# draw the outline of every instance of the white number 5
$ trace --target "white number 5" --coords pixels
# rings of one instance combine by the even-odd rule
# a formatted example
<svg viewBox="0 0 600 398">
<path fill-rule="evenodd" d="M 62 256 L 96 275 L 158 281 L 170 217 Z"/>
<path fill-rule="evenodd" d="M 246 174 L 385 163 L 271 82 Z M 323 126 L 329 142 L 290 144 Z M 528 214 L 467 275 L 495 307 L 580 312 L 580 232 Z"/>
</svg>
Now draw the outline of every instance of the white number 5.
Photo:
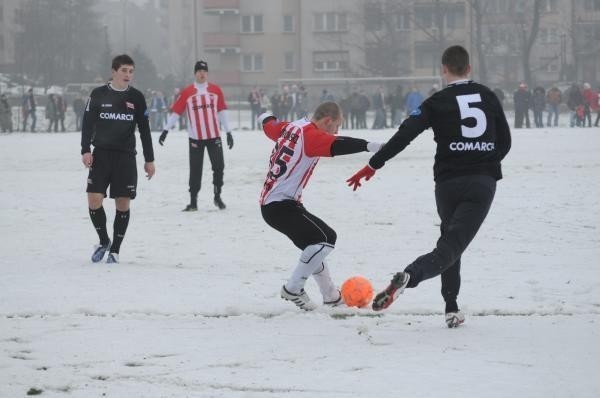
<svg viewBox="0 0 600 398">
<path fill-rule="evenodd" d="M 472 103 L 482 102 L 480 94 L 472 94 L 468 95 L 456 96 L 460 111 L 461 120 L 472 117 L 475 118 L 476 122 L 474 127 L 469 127 L 462 125 L 461 128 L 462 136 L 469 138 L 476 138 L 484 134 L 487 127 L 487 121 L 485 113 L 481 109 L 474 107 L 470 107 L 471 102 Z"/>
</svg>

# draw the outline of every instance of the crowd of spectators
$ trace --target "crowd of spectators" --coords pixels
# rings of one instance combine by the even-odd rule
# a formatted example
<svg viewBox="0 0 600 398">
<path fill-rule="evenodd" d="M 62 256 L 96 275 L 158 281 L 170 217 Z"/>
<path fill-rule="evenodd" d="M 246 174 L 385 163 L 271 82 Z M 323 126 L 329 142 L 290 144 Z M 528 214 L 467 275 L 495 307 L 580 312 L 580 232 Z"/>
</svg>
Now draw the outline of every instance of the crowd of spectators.
<svg viewBox="0 0 600 398">
<path fill-rule="evenodd" d="M 255 85 L 245 98 L 250 111 L 250 129 L 257 129 L 256 117 L 267 109 L 281 120 L 295 120 L 306 116 L 316 102 L 335 101 L 339 103 L 344 115 L 343 129 L 380 129 L 399 126 L 404 118 L 416 110 L 427 97 L 439 90 L 438 84 L 434 84 L 422 92 L 415 84 L 405 91 L 402 85 L 391 87 L 378 86 L 367 88 L 358 87 L 344 90 L 345 94 L 338 96 L 326 88 L 321 89 L 320 94 L 312 97 L 309 105 L 309 92 L 303 84 L 286 85 L 269 93 Z M 600 122 L 600 85 L 596 90 L 587 82 L 581 84 L 573 83 L 563 91 L 555 85 L 548 87 L 538 85 L 531 89 L 522 81 L 512 95 L 515 128 L 548 127 L 558 127 L 561 109 L 568 111 L 568 126 L 573 127 L 598 127 Z M 65 131 L 65 115 L 70 106 L 74 116 L 74 129 L 80 131 L 88 93 L 82 92 L 69 102 L 59 93 L 49 93 L 43 102 L 47 124 L 42 126 L 36 115 L 39 96 L 35 95 L 30 87 L 20 99 L 20 113 L 19 123 L 15 123 L 9 98 L 4 94 L 0 94 L 0 128 L 1 132 L 24 131 Z M 171 105 L 179 95 L 180 89 L 176 87 L 168 97 L 158 90 L 146 90 L 151 131 L 161 131 Z M 509 105 L 504 91 L 497 86 L 493 91 L 503 105 Z M 183 114 L 179 120 L 179 129 L 187 128 L 187 117 Z M 367 114 L 370 110 L 370 115 L 371 124 L 367 126 Z"/>
</svg>

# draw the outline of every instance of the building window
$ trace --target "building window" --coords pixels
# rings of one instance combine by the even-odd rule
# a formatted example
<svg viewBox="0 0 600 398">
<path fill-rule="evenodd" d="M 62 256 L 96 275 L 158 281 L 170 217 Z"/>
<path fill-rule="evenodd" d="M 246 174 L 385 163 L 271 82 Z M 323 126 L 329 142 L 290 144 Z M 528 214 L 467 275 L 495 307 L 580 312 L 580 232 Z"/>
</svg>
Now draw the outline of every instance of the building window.
<svg viewBox="0 0 600 398">
<path fill-rule="evenodd" d="M 437 52 L 436 50 L 429 47 L 430 46 L 421 47 L 417 46 L 415 49 L 415 67 L 421 69 L 428 68 L 432 69 L 437 66 L 439 62 Z"/>
<path fill-rule="evenodd" d="M 600 0 L 586 0 L 584 6 L 585 10 L 588 11 L 600 11 Z"/>
<path fill-rule="evenodd" d="M 292 52 L 286 52 L 284 55 L 284 71 L 288 72 L 292 72 L 296 70 L 295 61 L 295 54 Z"/>
<path fill-rule="evenodd" d="M 540 43 L 545 44 L 559 43 L 558 42 L 558 32 L 556 28 L 540 28 L 539 31 L 539 39 Z"/>
<path fill-rule="evenodd" d="M 262 72 L 264 68 L 263 65 L 263 54 L 244 54 L 242 57 L 242 72 Z"/>
<path fill-rule="evenodd" d="M 383 24 L 383 13 L 380 3 L 370 3 L 365 6 L 365 29 L 368 31 L 373 32 L 382 30 Z"/>
<path fill-rule="evenodd" d="M 337 13 L 330 12 L 326 13 L 314 13 L 314 31 L 319 32 L 333 32 L 348 31 L 347 15 L 343 13 Z"/>
<path fill-rule="evenodd" d="M 313 53 L 314 65 L 314 71 L 319 72 L 334 72 L 347 70 L 348 66 L 348 60 L 349 56 L 348 52 L 343 51 L 335 52 L 318 51 Z"/>
<path fill-rule="evenodd" d="M 244 33 L 263 33 L 263 15 L 246 15 L 242 16 L 241 23 L 242 23 L 241 32 Z"/>
<path fill-rule="evenodd" d="M 415 24 L 417 28 L 425 29 L 430 28 L 434 26 L 434 21 L 433 12 L 432 8 L 428 7 L 416 7 L 415 10 Z"/>
<path fill-rule="evenodd" d="M 295 29 L 294 24 L 294 16 L 292 15 L 284 15 L 283 18 L 283 32 L 286 33 L 294 33 Z"/>
<path fill-rule="evenodd" d="M 525 4 L 524 0 L 516 0 L 515 6 L 514 10 L 516 11 L 514 12 L 520 13 L 525 11 Z"/>
<path fill-rule="evenodd" d="M 557 1 L 559 0 L 544 0 L 541 6 L 541 10 L 542 12 L 551 13 L 557 12 L 558 7 L 557 5 Z"/>
<path fill-rule="evenodd" d="M 399 30 L 409 30 L 410 28 L 410 15 L 407 13 L 400 13 L 396 14 L 396 29 Z"/>
<path fill-rule="evenodd" d="M 449 29 L 461 29 L 465 28 L 465 10 L 462 5 L 456 6 L 446 9 L 446 27 Z"/>
<path fill-rule="evenodd" d="M 545 72 L 549 72 L 553 73 L 558 72 L 559 68 L 558 66 L 558 62 L 556 57 L 552 57 L 554 58 L 540 58 L 541 66 L 541 70 Z"/>
</svg>

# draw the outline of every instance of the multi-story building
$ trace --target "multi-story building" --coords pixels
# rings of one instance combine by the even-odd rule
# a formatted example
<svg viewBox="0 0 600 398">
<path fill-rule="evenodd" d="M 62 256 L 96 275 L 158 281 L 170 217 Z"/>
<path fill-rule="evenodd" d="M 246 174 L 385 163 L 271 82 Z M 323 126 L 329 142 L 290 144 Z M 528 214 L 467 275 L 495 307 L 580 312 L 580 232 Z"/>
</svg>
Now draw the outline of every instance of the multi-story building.
<svg viewBox="0 0 600 398">
<path fill-rule="evenodd" d="M 191 47 L 197 46 L 196 56 L 208 60 L 212 78 L 226 85 L 274 85 L 279 78 L 311 79 L 316 78 L 348 78 L 352 77 L 430 75 L 439 73 L 439 53 L 441 48 L 450 43 L 468 44 L 469 21 L 467 8 L 464 0 L 437 2 L 380 0 L 367 2 L 359 0 L 206 0 L 194 2 L 190 0 L 175 0 L 161 3 L 164 7 L 163 17 L 167 22 L 160 24 L 168 31 L 169 43 L 181 43 L 181 37 L 196 37 Z M 172 60 L 183 59 L 191 46 L 170 45 L 169 53 Z M 193 26 L 202 27 L 194 31 L 185 27 L 191 13 Z"/>
<path fill-rule="evenodd" d="M 18 23 L 19 0 L 0 0 L 0 72 L 10 71 L 17 62 L 17 58 L 15 42 L 16 34 L 20 29 L 20 25 Z"/>
<path fill-rule="evenodd" d="M 476 78 L 480 78 L 479 51 L 484 57 L 488 84 L 510 87 L 525 78 L 523 63 L 524 40 L 531 31 L 534 2 L 523 0 L 155 0 L 144 3 L 132 0 L 116 0 L 97 4 L 113 51 L 129 51 L 139 45 L 152 59 L 161 75 L 173 75 L 177 81 L 190 80 L 194 61 L 201 58 L 208 61 L 212 79 L 226 86 L 275 86 L 279 79 L 344 79 L 377 76 L 422 76 L 439 74 L 439 55 L 448 44 L 462 44 L 471 51 Z M 539 18 L 539 29 L 529 57 L 532 83 L 548 84 L 557 81 L 588 81 L 593 84 L 600 80 L 600 0 L 542 0 Z M 19 0 L 0 0 L 0 69 L 8 71 L 16 69 L 15 33 L 22 29 L 18 24 Z"/>
<path fill-rule="evenodd" d="M 573 55 L 574 75 L 581 80 L 593 83 L 600 83 L 600 0 L 580 0 L 572 2 L 572 18 L 571 23 L 573 34 Z"/>
</svg>

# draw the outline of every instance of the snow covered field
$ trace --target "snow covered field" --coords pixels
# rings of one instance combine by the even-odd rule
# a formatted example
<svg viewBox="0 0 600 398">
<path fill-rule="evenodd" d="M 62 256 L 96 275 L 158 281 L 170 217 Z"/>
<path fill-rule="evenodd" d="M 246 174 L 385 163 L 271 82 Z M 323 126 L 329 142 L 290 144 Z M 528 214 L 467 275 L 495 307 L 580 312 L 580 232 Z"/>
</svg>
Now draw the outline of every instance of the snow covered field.
<svg viewBox="0 0 600 398">
<path fill-rule="evenodd" d="M 305 314 L 277 296 L 299 254 L 290 241 L 264 224 L 257 203 L 272 144 L 259 132 L 236 132 L 234 150 L 226 150 L 224 199 L 229 208 L 219 212 L 213 205 L 211 179 L 206 160 L 198 213 L 181 213 L 188 200 L 186 133 L 171 133 L 164 148 L 155 144 L 157 175 L 150 181 L 143 180 L 139 155 L 140 181 L 129 228 L 121 250 L 121 265 L 91 264 L 89 259 L 96 236 L 88 217 L 84 188 L 87 174 L 80 161 L 78 133 L 0 135 L 0 397 L 20 397 L 39 389 L 43 397 L 493 397 L 597 397 L 600 390 L 600 232 L 600 129 L 549 129 L 513 130 L 513 148 L 503 165 L 505 179 L 500 182 L 490 215 L 463 258 L 463 286 L 459 303 L 468 316 L 464 326 L 454 330 L 445 328 L 438 278 L 409 290 L 384 313 L 352 309 L 321 310 Z M 349 276 L 361 273 L 372 281 L 377 291 L 386 286 L 393 273 L 433 247 L 438 233 L 432 182 L 433 143 L 427 131 L 355 194 L 343 182 L 369 159 L 367 154 L 321 160 L 304 195 L 305 206 L 338 231 L 338 246 L 328 260 L 335 280 L 340 283 Z M 381 141 L 390 137 L 394 130 L 364 131 L 351 134 Z M 114 214 L 113 201 L 105 202 L 110 228 Z M 318 288 L 309 280 L 306 290 L 318 300 Z"/>
</svg>

